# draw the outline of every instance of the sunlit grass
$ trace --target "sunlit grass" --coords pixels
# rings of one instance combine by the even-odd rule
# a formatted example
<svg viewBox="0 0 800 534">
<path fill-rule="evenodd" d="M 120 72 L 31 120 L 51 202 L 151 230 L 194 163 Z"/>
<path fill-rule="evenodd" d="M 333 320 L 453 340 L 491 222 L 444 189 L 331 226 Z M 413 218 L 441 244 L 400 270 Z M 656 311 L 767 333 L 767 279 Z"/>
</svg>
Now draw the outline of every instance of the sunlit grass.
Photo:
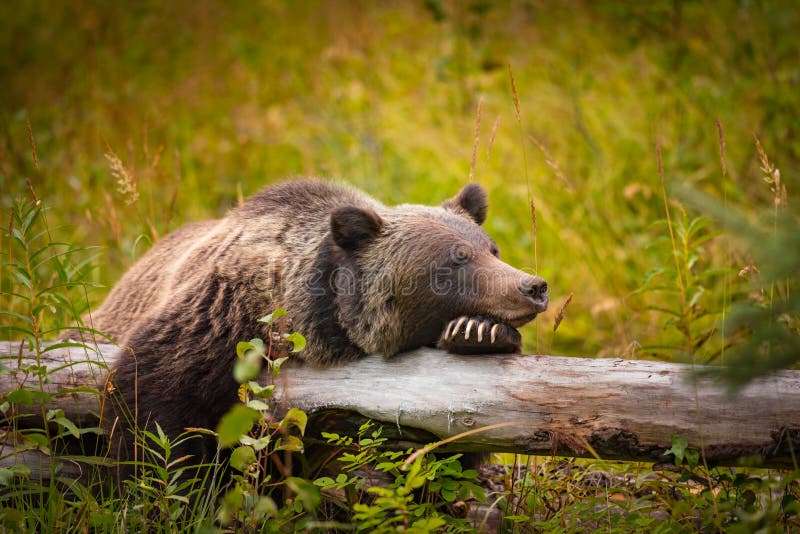
<svg viewBox="0 0 800 534">
<path fill-rule="evenodd" d="M 757 272 L 752 258 L 734 248 L 671 191 L 679 183 L 712 194 L 746 218 L 774 207 L 774 238 L 789 197 L 799 190 L 797 129 L 798 9 L 793 3 L 579 2 L 544 3 L 432 2 L 381 4 L 274 2 L 231 4 L 181 1 L 162 3 L 1 3 L 0 62 L 0 208 L 8 215 L 16 198 L 43 197 L 52 241 L 104 248 L 93 272 L 80 262 L 81 290 L 71 287 L 67 319 L 36 307 L 44 324 L 61 325 L 83 313 L 83 288 L 105 285 L 88 293 L 94 303 L 154 242 L 184 222 L 218 216 L 261 187 L 287 177 L 310 174 L 346 180 L 386 202 L 440 203 L 471 179 L 487 187 L 491 203 L 487 229 L 498 240 L 503 260 L 546 277 L 552 290 L 551 310 L 522 331 L 527 352 L 721 361 L 731 337 L 718 337 L 714 329 L 735 302 L 751 297 L 745 278 Z M 787 530 L 796 524 L 796 479 L 776 474 L 685 465 L 670 476 L 648 464 L 501 455 L 498 460 L 510 466 L 507 503 L 529 501 L 506 509 L 543 529 L 581 531 L 592 525 L 651 532 L 652 527 L 721 530 L 735 516 L 767 529 L 782 519 Z M 785 276 L 771 280 L 760 296 L 770 306 L 756 318 L 772 326 L 772 311 L 797 291 Z M 110 531 L 118 519 L 86 497 L 87 509 Z M 0 290 L 0 309 L 27 313 L 21 301 Z M 778 317 L 782 333 L 797 333 L 796 308 Z M 595 472 L 611 472 L 609 487 L 587 487 L 585 481 Z M 64 518 L 63 501 L 54 499 L 52 518 Z M 521 466 L 542 476 L 524 478 Z"/>
<path fill-rule="evenodd" d="M 526 349 L 539 351 L 579 355 L 617 355 L 634 344 L 647 345 L 663 335 L 663 318 L 631 306 L 630 296 L 663 258 L 647 246 L 653 239 L 652 223 L 664 217 L 654 146 L 662 145 L 665 186 L 687 182 L 750 209 L 771 201 L 762 186 L 751 131 L 756 129 L 772 159 L 790 167 L 799 155 L 785 111 L 798 107 L 791 80 L 797 76 L 796 43 L 781 30 L 798 17 L 796 9 L 786 8 L 779 17 L 757 5 L 718 3 L 713 10 L 694 4 L 651 3 L 638 5 L 576 3 L 531 5 L 464 4 L 377 6 L 276 3 L 233 6 L 211 3 L 184 5 L 139 4 L 133 12 L 117 5 L 54 5 L 45 14 L 37 4 L 0 8 L 9 27 L 0 40 L 9 53 L 0 63 L 5 84 L 0 102 L 5 133 L 1 143 L 4 181 L 0 199 L 4 208 L 26 188 L 21 178 L 28 175 L 41 195 L 53 202 L 52 221 L 67 242 L 105 246 L 106 254 L 96 280 L 110 286 L 153 242 L 183 222 L 222 215 L 242 195 L 288 176 L 310 174 L 347 180 L 386 202 L 439 203 L 472 177 L 490 190 L 491 212 L 486 228 L 498 239 L 504 260 L 543 275 L 552 289 L 553 308 L 525 331 Z M 726 127 L 728 178 L 720 181 L 716 117 Z M 37 171 L 28 148 L 27 116 L 48 172 Z M 557 336 L 549 336 L 557 310 L 569 293 L 575 296 Z M 120 187 L 119 168 L 131 172 L 139 199 Z M 530 202 L 535 201 L 537 218 L 536 257 L 530 229 Z M 479 101 L 484 124 L 477 151 L 474 122 Z M 724 246 L 711 246 L 711 263 L 728 262 Z M 515 77 L 520 125 L 508 75 L 509 64 Z M 730 20 L 739 20 L 737 35 L 729 33 Z M 797 178 L 784 176 L 791 192 Z M 100 301 L 103 289 L 90 296 Z"/>
</svg>

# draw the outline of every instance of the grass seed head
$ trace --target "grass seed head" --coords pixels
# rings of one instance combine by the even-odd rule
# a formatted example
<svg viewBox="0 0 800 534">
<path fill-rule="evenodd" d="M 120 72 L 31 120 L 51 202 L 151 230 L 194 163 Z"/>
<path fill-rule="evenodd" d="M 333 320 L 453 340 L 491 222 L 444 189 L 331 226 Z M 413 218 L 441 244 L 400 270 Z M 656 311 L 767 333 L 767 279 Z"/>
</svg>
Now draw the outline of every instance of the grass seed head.
<svg viewBox="0 0 800 534">
<path fill-rule="evenodd" d="M 554 334 L 563 320 L 565 316 L 565 312 L 567 307 L 570 303 L 574 295 L 575 294 L 571 292 L 560 307 L 557 313 L 554 324 L 553 329 Z"/>
<path fill-rule="evenodd" d="M 37 152 L 29 114 L 26 118 L 27 127 L 29 139 L 29 143 L 31 147 L 32 156 L 35 170 L 39 170 L 39 165 Z"/>
<path fill-rule="evenodd" d="M 521 119 L 519 99 L 514 77 L 512 68 L 509 62 L 508 69 L 511 86 L 516 119 L 518 123 L 521 123 Z"/>
<path fill-rule="evenodd" d="M 469 181 L 472 182 L 474 177 L 474 173 L 476 166 L 480 135 L 480 128 L 482 113 L 483 98 L 481 97 L 478 102 L 474 130 L 474 139 L 472 155 L 469 176 Z"/>
<path fill-rule="evenodd" d="M 139 195 L 136 183 L 135 178 L 124 165 L 120 158 L 109 148 L 105 155 L 109 165 L 110 171 L 113 177 L 117 179 L 117 190 L 121 195 L 125 196 L 125 203 L 129 206 L 138 200 Z"/>
<path fill-rule="evenodd" d="M 490 156 L 491 149 L 493 145 L 497 131 L 500 119 L 500 116 L 498 115 L 493 125 L 487 147 L 486 153 L 488 158 L 489 154 Z"/>
<path fill-rule="evenodd" d="M 723 129 L 721 122 L 719 118 L 716 119 L 716 124 L 718 135 L 721 167 L 722 169 L 722 175 L 724 178 L 727 174 L 727 170 L 725 150 L 725 141 Z"/>
</svg>

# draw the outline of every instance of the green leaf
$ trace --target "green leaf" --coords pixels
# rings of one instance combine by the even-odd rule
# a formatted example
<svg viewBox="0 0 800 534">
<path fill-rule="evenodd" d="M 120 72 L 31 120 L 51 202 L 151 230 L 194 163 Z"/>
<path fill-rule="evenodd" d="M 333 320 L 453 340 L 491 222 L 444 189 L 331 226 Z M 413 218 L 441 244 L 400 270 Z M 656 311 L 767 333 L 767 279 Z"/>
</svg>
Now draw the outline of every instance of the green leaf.
<svg viewBox="0 0 800 534">
<path fill-rule="evenodd" d="M 288 360 L 288 357 L 282 357 L 271 361 L 272 369 L 272 373 L 273 377 L 277 377 L 279 375 L 282 364 Z"/>
<path fill-rule="evenodd" d="M 248 342 L 241 341 L 237 343 L 236 348 L 237 356 L 241 358 L 249 350 L 253 350 L 254 346 Z"/>
<path fill-rule="evenodd" d="M 12 311 L 6 310 L 0 310 L 0 315 L 6 315 L 17 318 L 18 319 L 29 324 L 32 322 L 30 318 L 26 316 Z"/>
<path fill-rule="evenodd" d="M 157 422 L 156 423 L 156 430 L 159 438 L 158 442 L 160 443 L 158 444 L 168 444 L 168 439 L 166 435 L 163 430 Z"/>
<path fill-rule="evenodd" d="M 248 433 L 252 427 L 254 423 L 260 419 L 260 415 L 258 411 L 252 409 L 242 405 L 235 405 L 221 420 L 217 427 L 218 440 L 221 447 L 230 447 L 236 444 L 242 436 Z"/>
<path fill-rule="evenodd" d="M 78 438 L 80 437 L 80 432 L 76 425 L 66 417 L 57 417 L 52 420 L 67 430 L 73 437 Z"/>
<path fill-rule="evenodd" d="M 9 402 L 23 405 L 28 406 L 32 405 L 34 401 L 34 397 L 32 392 L 26 389 L 22 388 L 12 391 L 6 395 L 6 400 Z"/>
<path fill-rule="evenodd" d="M 261 516 L 268 518 L 277 517 L 279 512 L 276 504 L 273 499 L 267 496 L 261 496 L 257 502 L 255 508 L 255 512 Z"/>
<path fill-rule="evenodd" d="M 255 410 L 263 411 L 269 409 L 269 405 L 262 401 L 257 399 L 253 399 L 247 403 L 247 407 L 251 408 Z"/>
<path fill-rule="evenodd" d="M 229 512 L 235 513 L 242 509 L 244 498 L 244 491 L 241 485 L 237 484 L 224 495 L 223 500 L 223 508 Z"/>
<path fill-rule="evenodd" d="M 251 446 L 256 451 L 260 451 L 264 449 L 268 446 L 271 441 L 271 436 L 267 435 L 257 439 L 255 439 L 249 436 L 244 436 L 240 439 L 240 443 Z"/>
<path fill-rule="evenodd" d="M 237 360 L 234 364 L 233 375 L 238 384 L 245 383 L 257 377 L 260 373 L 264 359 L 258 351 L 254 350 L 247 350 L 244 355 Z"/>
<path fill-rule="evenodd" d="M 307 422 L 307 416 L 305 412 L 296 408 L 291 408 L 287 413 L 280 423 L 281 428 L 287 429 L 293 426 L 297 427 L 300 431 L 301 435 L 304 435 Z"/>
<path fill-rule="evenodd" d="M 264 359 L 265 351 L 263 341 L 255 337 L 248 342 L 241 342 L 237 343 L 237 355 L 239 358 L 234 365 L 234 378 L 239 383 L 243 383 L 255 378 L 259 375 Z"/>
<path fill-rule="evenodd" d="M 254 351 L 259 352 L 263 355 L 264 349 L 263 340 L 257 338 L 253 338 L 248 342 L 241 342 L 237 343 L 236 352 L 237 350 L 237 356 L 241 357 L 245 355 L 248 351 Z"/>
<path fill-rule="evenodd" d="M 336 483 L 332 478 L 328 477 L 321 477 L 314 480 L 313 483 L 321 488 L 326 489 L 333 487 Z"/>
<path fill-rule="evenodd" d="M 692 296 L 688 305 L 690 308 L 694 306 L 705 292 L 705 288 L 701 285 Z"/>
<path fill-rule="evenodd" d="M 240 446 L 233 450 L 230 459 L 230 466 L 235 469 L 241 472 L 245 472 L 248 471 L 250 466 L 254 464 L 257 460 L 255 452 L 253 448 L 249 446 Z"/>
<path fill-rule="evenodd" d="M 688 446 L 688 441 L 684 438 L 680 436 L 676 435 L 671 435 L 671 441 L 672 447 L 665 452 L 665 454 L 670 454 L 674 455 L 675 459 L 675 465 L 679 465 L 683 462 L 685 453 Z"/>
<path fill-rule="evenodd" d="M 14 228 L 11 233 L 12 237 L 14 237 L 20 245 L 22 248 L 27 249 L 25 242 L 26 244 L 26 242 L 22 233 L 19 229 L 15 228 Z"/>
<path fill-rule="evenodd" d="M 271 398 L 275 389 L 275 385 L 261 386 L 258 382 L 254 381 L 249 381 L 248 386 L 253 394 L 258 397 L 263 398 Z"/>
<path fill-rule="evenodd" d="M 276 308 L 273 312 L 262 317 L 258 321 L 268 324 L 272 323 L 274 320 L 279 318 L 287 314 L 286 310 L 282 308 Z"/>
<path fill-rule="evenodd" d="M 424 473 L 421 474 L 422 462 L 422 457 L 418 457 L 411 466 L 406 476 L 405 489 L 408 491 L 419 488 L 424 485 L 427 479 Z"/>
<path fill-rule="evenodd" d="M 293 452 L 303 452 L 304 448 L 303 442 L 296 436 L 288 435 L 290 436 L 285 436 L 277 440 L 274 449 L 276 451 L 281 450 L 285 450 Z"/>
<path fill-rule="evenodd" d="M 486 502 L 486 497 L 484 489 L 480 486 L 476 484 L 469 483 L 465 483 L 464 485 L 466 489 L 470 492 L 472 496 L 476 501 L 481 503 Z"/>
<path fill-rule="evenodd" d="M 423 518 L 416 521 L 412 524 L 412 528 L 408 531 L 421 532 L 437 532 L 448 523 L 442 517 L 429 517 L 427 518 Z"/>
<path fill-rule="evenodd" d="M 20 267 L 11 274 L 17 279 L 17 281 L 29 289 L 32 289 L 32 283 L 30 275 L 27 271 Z"/>
<path fill-rule="evenodd" d="M 30 406 L 36 401 L 38 401 L 44 404 L 50 402 L 52 395 L 49 394 L 42 391 L 34 391 L 22 388 L 9 392 L 4 399 L 9 402 Z"/>
<path fill-rule="evenodd" d="M 41 433 L 37 432 L 28 433 L 23 436 L 24 441 L 29 442 L 35 444 L 36 448 L 49 454 L 49 445 L 47 436 Z"/>
<path fill-rule="evenodd" d="M 454 480 L 444 480 L 442 483 L 443 488 L 453 491 L 457 489 L 458 487 L 458 482 Z"/>
<path fill-rule="evenodd" d="M 65 348 L 78 348 L 93 352 L 97 352 L 93 348 L 81 342 L 68 341 L 66 342 L 61 342 L 57 343 L 49 344 L 41 350 L 42 354 L 49 352 L 54 351 Z M 54 369 L 54 371 L 66 367 L 64 366 L 59 366 Z M 66 365 L 73 365 L 78 362 L 74 362 L 71 364 Z"/>
<path fill-rule="evenodd" d="M 641 285 L 644 286 L 648 285 L 652 279 L 664 273 L 666 269 L 660 268 L 656 268 L 658 269 L 653 269 L 647 272 Z"/>
<path fill-rule="evenodd" d="M 301 478 L 293 477 L 287 477 L 286 482 L 287 486 L 296 494 L 298 499 L 302 504 L 304 509 L 309 512 L 313 511 L 319 506 L 321 499 L 319 489 L 310 482 Z"/>
<path fill-rule="evenodd" d="M 698 217 L 691 220 L 687 228 L 687 233 L 690 235 L 695 235 L 701 230 L 707 227 L 711 224 L 711 220 L 707 217 Z"/>
<path fill-rule="evenodd" d="M 15 477 L 21 477 L 26 478 L 30 476 L 30 468 L 23 464 L 13 464 L 12 466 L 0 468 L 0 485 L 5 486 L 9 486 Z"/>
<path fill-rule="evenodd" d="M 699 451 L 690 449 L 685 450 L 685 456 L 687 463 L 690 467 L 696 467 L 699 463 Z"/>
<path fill-rule="evenodd" d="M 24 233 L 27 234 L 37 219 L 41 211 L 40 207 L 36 206 L 36 204 L 33 204 L 24 216 L 24 217 L 21 221 L 21 226 Z"/>
<path fill-rule="evenodd" d="M 306 345 L 306 341 L 305 337 L 295 331 L 294 333 L 284 335 L 284 338 L 288 341 L 292 343 L 292 348 L 291 352 L 296 353 L 302 351 Z"/>
</svg>

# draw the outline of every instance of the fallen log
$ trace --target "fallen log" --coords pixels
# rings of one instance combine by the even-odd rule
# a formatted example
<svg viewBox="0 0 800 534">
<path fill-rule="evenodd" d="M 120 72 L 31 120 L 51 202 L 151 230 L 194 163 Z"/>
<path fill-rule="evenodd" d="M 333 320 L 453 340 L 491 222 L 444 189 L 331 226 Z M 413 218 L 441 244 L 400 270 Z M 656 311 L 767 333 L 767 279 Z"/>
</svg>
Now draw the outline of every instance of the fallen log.
<svg viewBox="0 0 800 534">
<path fill-rule="evenodd" d="M 279 413 L 293 406 L 310 414 L 311 439 L 321 431 L 353 432 L 367 418 L 384 424 L 384 435 L 396 446 L 416 446 L 475 430 L 445 446 L 450 451 L 484 451 L 581 456 L 597 455 L 607 459 L 666 461 L 673 435 L 681 436 L 711 464 L 731 465 L 747 458 L 764 466 L 785 467 L 795 465 L 794 454 L 800 450 L 800 371 L 784 371 L 755 381 L 731 396 L 724 387 L 706 378 L 698 378 L 692 366 L 652 361 L 511 355 L 459 356 L 432 349 L 421 349 L 389 359 L 376 355 L 336 367 L 285 366 L 279 375 L 273 405 Z M 55 394 L 46 408 L 64 410 L 66 417 L 83 425 L 96 425 L 109 371 L 120 350 L 113 345 L 99 345 L 94 352 L 68 346 L 41 354 L 39 363 L 48 369 L 44 391 Z M 17 343 L 0 342 L 0 356 L 5 369 L 0 374 L 0 396 L 5 397 L 23 382 L 37 389 L 38 380 L 25 365 L 30 365 L 34 357 Z M 41 424 L 42 408 L 35 403 L 31 406 L 19 406 L 18 426 Z"/>
</svg>

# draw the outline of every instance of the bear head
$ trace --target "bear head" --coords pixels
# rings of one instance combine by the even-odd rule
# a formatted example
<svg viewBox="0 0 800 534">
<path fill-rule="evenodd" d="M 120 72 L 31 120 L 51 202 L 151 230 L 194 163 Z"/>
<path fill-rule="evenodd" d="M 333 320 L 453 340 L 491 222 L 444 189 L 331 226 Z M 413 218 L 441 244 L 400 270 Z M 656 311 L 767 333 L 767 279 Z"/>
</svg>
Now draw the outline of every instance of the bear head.
<svg viewBox="0 0 800 534">
<path fill-rule="evenodd" d="M 337 207 L 330 215 L 329 246 L 323 251 L 334 266 L 328 277 L 336 303 L 330 311 L 350 342 L 366 353 L 379 353 L 390 356 L 399 352 L 433 344 L 439 339 L 444 328 L 457 317 L 475 317 L 513 327 L 521 326 L 546 309 L 548 303 L 547 286 L 544 280 L 512 267 L 500 259 L 497 245 L 481 227 L 487 216 L 488 205 L 486 192 L 477 184 L 469 184 L 455 196 L 436 207 L 406 204 L 394 207 L 353 205 Z"/>
</svg>

